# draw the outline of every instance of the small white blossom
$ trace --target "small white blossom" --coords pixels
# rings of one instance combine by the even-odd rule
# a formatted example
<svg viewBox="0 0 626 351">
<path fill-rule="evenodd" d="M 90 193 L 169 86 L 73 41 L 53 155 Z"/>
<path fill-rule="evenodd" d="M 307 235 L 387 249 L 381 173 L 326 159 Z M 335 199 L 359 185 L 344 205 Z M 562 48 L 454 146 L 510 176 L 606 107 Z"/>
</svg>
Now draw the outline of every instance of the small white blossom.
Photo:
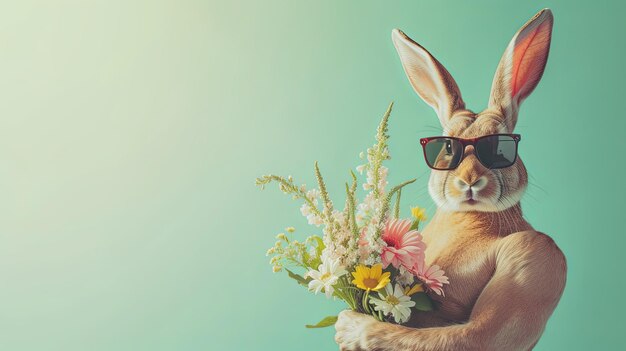
<svg viewBox="0 0 626 351">
<path fill-rule="evenodd" d="M 388 174 L 388 168 L 384 166 L 380 166 L 379 169 L 379 176 L 383 178 L 386 178 Z"/>
<path fill-rule="evenodd" d="M 344 213 L 339 211 L 335 210 L 332 215 L 334 220 L 338 222 L 339 223 L 344 223 L 345 219 Z"/>
<path fill-rule="evenodd" d="M 370 255 L 370 256 L 365 259 L 365 264 L 371 266 L 376 265 L 374 264 L 380 263 L 380 260 L 377 260 L 376 257 Z"/>
<path fill-rule="evenodd" d="M 311 214 L 311 207 L 307 204 L 303 204 L 300 208 L 300 210 L 303 216 L 307 216 Z"/>
<path fill-rule="evenodd" d="M 308 224 L 314 225 L 318 227 L 324 223 L 322 218 L 319 216 L 315 214 L 311 213 L 312 214 L 307 215 Z"/>
<path fill-rule="evenodd" d="M 374 180 L 374 173 L 372 169 L 368 169 L 368 170 L 366 173 L 366 184 L 373 186 Z"/>
<path fill-rule="evenodd" d="M 400 266 L 399 270 L 399 274 L 396 279 L 396 282 L 400 283 L 401 285 L 406 286 L 413 284 L 415 277 L 413 273 L 404 268 L 404 266 Z"/>
<path fill-rule="evenodd" d="M 320 196 L 321 195 L 319 190 L 315 189 L 310 189 L 312 190 L 307 191 L 306 196 L 309 200 L 316 202 L 316 201 Z"/>
</svg>

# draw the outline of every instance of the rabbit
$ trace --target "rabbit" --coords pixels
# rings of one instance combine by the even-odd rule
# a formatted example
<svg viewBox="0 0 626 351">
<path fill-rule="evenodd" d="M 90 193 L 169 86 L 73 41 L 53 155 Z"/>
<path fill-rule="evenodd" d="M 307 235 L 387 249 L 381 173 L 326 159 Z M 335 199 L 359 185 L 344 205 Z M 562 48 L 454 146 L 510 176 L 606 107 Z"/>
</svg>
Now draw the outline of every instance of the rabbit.
<svg viewBox="0 0 626 351">
<path fill-rule="evenodd" d="M 373 317 L 350 311 L 341 312 L 335 326 L 335 339 L 341 350 L 385 350 L 389 351 L 412 350 L 531 350 L 538 341 L 564 290 L 567 270 L 565 256 L 549 236 L 536 230 L 523 218 L 520 201 L 528 182 L 527 172 L 521 159 L 517 158 L 512 166 L 500 169 L 488 169 L 478 161 L 473 145 L 464 150 L 464 157 L 456 169 L 447 171 L 433 170 L 430 176 L 428 190 L 438 208 L 435 215 L 422 232 L 426 246 L 426 263 L 440 265 L 449 278 L 450 285 L 446 286 L 445 297 L 431 294 L 437 306 L 434 311 L 413 313 L 412 318 L 405 326 L 376 321 Z M 445 135 L 469 139 L 491 134 L 512 133 L 517 121 L 520 104 L 534 90 L 543 74 L 550 47 L 553 18 L 550 9 L 543 9 L 528 21 L 515 35 L 505 51 L 496 71 L 487 109 L 478 114 L 466 109 L 458 87 L 448 71 L 428 51 L 397 29 L 392 30 L 392 39 L 410 83 L 419 96 L 436 111 Z"/>
</svg>

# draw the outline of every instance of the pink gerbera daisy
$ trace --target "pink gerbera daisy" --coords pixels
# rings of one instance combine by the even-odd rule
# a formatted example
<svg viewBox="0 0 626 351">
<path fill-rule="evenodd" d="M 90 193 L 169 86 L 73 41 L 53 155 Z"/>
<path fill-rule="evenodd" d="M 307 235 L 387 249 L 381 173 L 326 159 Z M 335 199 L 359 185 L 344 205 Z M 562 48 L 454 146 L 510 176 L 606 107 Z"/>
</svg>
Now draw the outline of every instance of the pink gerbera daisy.
<svg viewBox="0 0 626 351">
<path fill-rule="evenodd" d="M 430 290 L 434 291 L 437 295 L 445 296 L 443 289 L 443 284 L 449 284 L 448 277 L 445 276 L 445 272 L 437 265 L 433 265 L 427 268 L 423 260 L 416 263 L 412 270 L 415 276 L 425 284 Z"/>
<path fill-rule="evenodd" d="M 412 220 L 408 219 L 401 220 L 397 219 L 387 221 L 382 237 L 387 245 L 383 250 L 381 255 L 383 268 L 387 268 L 390 264 L 396 268 L 403 266 L 409 270 L 419 261 L 424 261 L 424 251 L 426 246 L 422 240 L 422 236 L 415 230 L 410 230 Z"/>
</svg>

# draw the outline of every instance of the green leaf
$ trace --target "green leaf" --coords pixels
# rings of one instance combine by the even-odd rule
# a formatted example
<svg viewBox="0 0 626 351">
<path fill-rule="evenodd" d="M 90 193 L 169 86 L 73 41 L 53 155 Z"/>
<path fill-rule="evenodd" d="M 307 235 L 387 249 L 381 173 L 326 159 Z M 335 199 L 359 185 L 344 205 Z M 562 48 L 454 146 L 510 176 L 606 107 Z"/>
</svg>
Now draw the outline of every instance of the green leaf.
<svg viewBox="0 0 626 351">
<path fill-rule="evenodd" d="M 432 302 L 430 298 L 427 294 L 423 292 L 418 292 L 420 293 L 417 293 L 412 296 L 412 300 L 416 303 L 415 307 L 417 310 L 424 311 L 430 311 L 434 309 L 433 303 Z"/>
<path fill-rule="evenodd" d="M 312 261 L 316 258 L 311 256 L 305 249 L 302 253 L 302 262 L 303 262 L 305 266 L 310 266 L 311 261 Z"/>
<path fill-rule="evenodd" d="M 387 213 L 389 209 L 390 205 L 390 202 L 394 194 L 402 189 L 403 187 L 416 181 L 418 179 L 411 179 L 413 180 L 406 181 L 398 185 L 391 189 L 392 190 L 388 193 L 383 205 L 381 212 L 382 215 L 381 215 L 383 219 L 386 219 Z M 381 231 L 380 226 L 376 233 L 376 236 L 379 237 Z"/>
<path fill-rule="evenodd" d="M 416 181 L 418 179 L 416 178 L 404 182 L 392 188 L 390 192 L 388 193 L 387 200 L 389 202 L 394 194 L 400 190 L 405 186 L 410 184 Z"/>
<path fill-rule="evenodd" d="M 316 235 L 312 237 L 316 242 L 316 254 L 318 259 L 321 257 L 322 253 L 325 248 L 325 245 L 322 238 Z"/>
<path fill-rule="evenodd" d="M 338 318 L 337 316 L 328 316 L 321 320 L 321 321 L 314 325 L 307 325 L 304 327 L 309 328 L 322 328 L 331 326 L 335 324 Z"/>
<path fill-rule="evenodd" d="M 284 269 L 287 271 L 289 277 L 295 280 L 300 284 L 306 287 L 308 287 L 308 283 L 311 281 L 311 278 L 306 278 L 306 279 L 300 275 L 295 273 L 288 269 Z"/>
<path fill-rule="evenodd" d="M 325 248 L 325 245 L 322 238 L 316 235 L 314 235 L 309 238 L 316 245 L 312 245 L 315 249 L 315 255 L 311 255 L 307 252 L 304 256 L 303 262 L 307 267 L 315 269 L 322 263 L 321 258 L 322 253 Z"/>
</svg>

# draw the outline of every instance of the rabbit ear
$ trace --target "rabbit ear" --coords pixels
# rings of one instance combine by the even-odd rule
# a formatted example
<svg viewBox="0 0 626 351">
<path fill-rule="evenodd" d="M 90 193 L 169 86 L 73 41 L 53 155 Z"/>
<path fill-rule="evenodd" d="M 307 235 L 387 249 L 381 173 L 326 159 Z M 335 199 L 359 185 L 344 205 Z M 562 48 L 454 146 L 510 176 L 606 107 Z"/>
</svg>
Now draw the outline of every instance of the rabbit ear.
<svg viewBox="0 0 626 351">
<path fill-rule="evenodd" d="M 498 110 L 504 115 L 506 124 L 510 132 L 514 129 L 520 104 L 536 87 L 542 76 L 547 60 L 550 46 L 553 23 L 553 15 L 549 9 L 543 9 L 532 18 L 516 33 L 506 49 L 496 71 L 492 86 L 489 103 L 489 107 Z"/>
<path fill-rule="evenodd" d="M 447 122 L 451 117 L 454 111 L 465 108 L 458 86 L 447 70 L 425 49 L 411 39 L 398 29 L 392 30 L 392 39 L 400 57 L 402 64 L 412 86 L 419 96 L 437 112 L 440 121 L 445 130 Z"/>
</svg>

